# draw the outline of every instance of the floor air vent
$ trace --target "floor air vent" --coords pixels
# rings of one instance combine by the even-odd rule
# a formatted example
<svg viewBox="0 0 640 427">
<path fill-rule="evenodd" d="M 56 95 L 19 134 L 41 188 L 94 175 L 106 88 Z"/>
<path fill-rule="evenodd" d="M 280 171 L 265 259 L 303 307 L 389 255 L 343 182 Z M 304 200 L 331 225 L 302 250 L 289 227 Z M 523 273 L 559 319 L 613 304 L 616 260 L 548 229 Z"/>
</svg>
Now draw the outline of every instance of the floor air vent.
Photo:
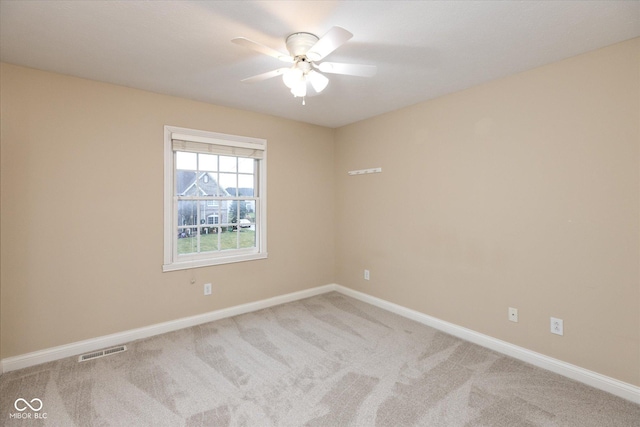
<svg viewBox="0 0 640 427">
<path fill-rule="evenodd" d="M 89 353 L 78 356 L 78 361 L 81 362 L 98 358 L 118 353 L 126 351 L 127 348 L 124 344 L 123 346 L 119 346 L 107 349 Z"/>
</svg>

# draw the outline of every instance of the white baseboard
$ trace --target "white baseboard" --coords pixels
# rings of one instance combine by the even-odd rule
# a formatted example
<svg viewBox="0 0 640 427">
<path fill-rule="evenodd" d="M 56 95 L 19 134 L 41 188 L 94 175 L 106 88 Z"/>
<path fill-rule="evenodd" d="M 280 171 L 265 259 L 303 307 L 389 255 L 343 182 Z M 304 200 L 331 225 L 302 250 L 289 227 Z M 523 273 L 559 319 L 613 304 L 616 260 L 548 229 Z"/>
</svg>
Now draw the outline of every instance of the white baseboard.
<svg viewBox="0 0 640 427">
<path fill-rule="evenodd" d="M 310 297 L 335 290 L 335 285 L 326 285 L 241 305 L 166 322 L 72 343 L 3 359 L 0 364 L 0 371 L 7 372 L 32 366 L 113 346 L 124 344 L 133 341 L 225 318 L 247 313 L 301 299 Z"/>
<path fill-rule="evenodd" d="M 640 404 L 640 387 L 635 386 L 589 370 L 544 355 L 474 331 L 439 319 L 411 309 L 335 284 L 335 290 L 343 294 L 413 320 L 465 340 L 564 376 L 636 403 Z"/>
<path fill-rule="evenodd" d="M 335 284 L 329 284 L 322 286 L 254 302 L 149 326 L 77 342 L 4 359 L 0 362 L 0 373 L 16 370 L 129 342 L 185 328 L 298 300 L 333 291 L 338 292 L 442 331 L 449 334 L 556 373 L 636 403 L 640 404 L 640 387 L 635 386 L 612 378 L 538 353 L 448 322 L 358 291 Z"/>
</svg>

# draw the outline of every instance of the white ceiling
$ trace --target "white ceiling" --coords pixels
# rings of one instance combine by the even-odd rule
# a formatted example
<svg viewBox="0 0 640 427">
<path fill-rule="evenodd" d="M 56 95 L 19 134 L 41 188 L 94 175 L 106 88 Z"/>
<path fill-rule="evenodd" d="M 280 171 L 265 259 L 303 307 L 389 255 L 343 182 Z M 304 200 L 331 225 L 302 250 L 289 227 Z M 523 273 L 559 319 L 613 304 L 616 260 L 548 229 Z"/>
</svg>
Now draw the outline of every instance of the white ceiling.
<svg viewBox="0 0 640 427">
<path fill-rule="evenodd" d="M 337 127 L 635 37 L 640 36 L 640 2 L 636 1 L 96 1 L 24 1 L 0 0 L 0 59 L 5 62 L 258 112 L 331 127 Z M 322 35 L 333 26 L 340 26 L 355 34 L 352 39 L 327 57 L 327 61 L 377 65 L 379 73 L 371 78 L 329 75 L 330 84 L 322 94 L 307 99 L 306 106 L 292 96 L 279 77 L 250 85 L 240 79 L 282 67 L 282 62 L 231 43 L 232 38 L 243 36 L 286 53 L 285 39 L 290 33 L 304 31 Z"/>
</svg>

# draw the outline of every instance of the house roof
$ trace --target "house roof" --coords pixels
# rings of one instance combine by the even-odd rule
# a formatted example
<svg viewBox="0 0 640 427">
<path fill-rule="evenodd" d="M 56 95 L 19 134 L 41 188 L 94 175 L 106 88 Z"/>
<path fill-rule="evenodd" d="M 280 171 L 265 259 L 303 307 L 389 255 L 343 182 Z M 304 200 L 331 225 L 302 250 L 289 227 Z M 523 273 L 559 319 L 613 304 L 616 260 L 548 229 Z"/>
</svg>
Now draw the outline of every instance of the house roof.
<svg viewBox="0 0 640 427">
<path fill-rule="evenodd" d="M 207 172 L 200 172 L 196 186 L 196 171 L 178 170 L 176 174 L 176 187 L 178 195 L 204 195 L 211 196 L 228 197 L 229 195 L 225 189 L 219 186 L 214 176 Z"/>
</svg>

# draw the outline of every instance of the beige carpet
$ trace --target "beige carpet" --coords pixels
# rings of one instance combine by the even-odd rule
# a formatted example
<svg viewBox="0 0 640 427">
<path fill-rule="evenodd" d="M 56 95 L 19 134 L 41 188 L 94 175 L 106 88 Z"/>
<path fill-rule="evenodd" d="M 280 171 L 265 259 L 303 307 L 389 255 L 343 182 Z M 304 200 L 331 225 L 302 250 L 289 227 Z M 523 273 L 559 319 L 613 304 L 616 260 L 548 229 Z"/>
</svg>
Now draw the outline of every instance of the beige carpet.
<svg viewBox="0 0 640 427">
<path fill-rule="evenodd" d="M 0 423 L 9 426 L 47 425 L 62 426 L 414 426 L 640 426 L 640 406 L 445 334 L 383 310 L 336 293 L 327 294 L 131 343 L 127 352 L 81 363 L 71 358 L 4 374 L 0 379 Z M 29 401 L 39 397 L 47 418 L 35 420 L 9 418 L 19 397 Z M 23 413 L 36 413 L 27 408 Z"/>
</svg>

